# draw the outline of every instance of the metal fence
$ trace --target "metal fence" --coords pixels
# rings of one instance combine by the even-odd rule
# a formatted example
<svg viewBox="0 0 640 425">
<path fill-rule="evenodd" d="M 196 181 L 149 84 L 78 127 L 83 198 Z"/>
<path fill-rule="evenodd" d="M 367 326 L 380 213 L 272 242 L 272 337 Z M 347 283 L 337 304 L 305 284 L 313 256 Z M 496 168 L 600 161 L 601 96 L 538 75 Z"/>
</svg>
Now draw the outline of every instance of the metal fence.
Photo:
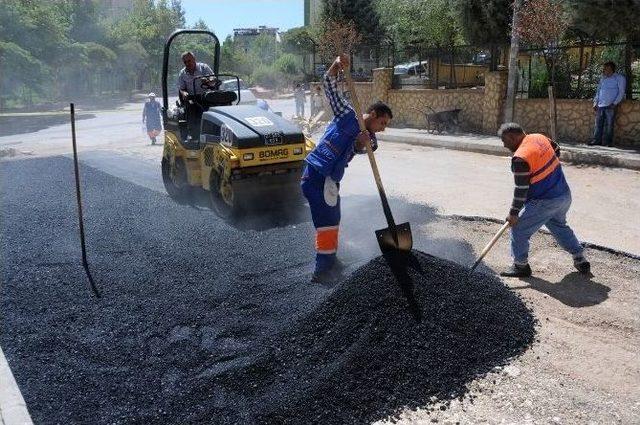
<svg viewBox="0 0 640 425">
<path fill-rule="evenodd" d="M 556 98 L 581 99 L 592 98 L 595 94 L 602 72 L 602 67 L 605 62 L 613 61 L 617 66 L 617 71 L 626 77 L 628 86 L 626 97 L 630 99 L 640 99 L 640 62 L 637 57 L 640 52 L 640 43 L 610 43 L 586 42 L 558 46 L 552 49 L 528 48 L 520 49 L 518 57 L 518 78 L 517 95 L 521 98 L 544 98 L 548 96 L 547 86 L 553 84 Z"/>
</svg>

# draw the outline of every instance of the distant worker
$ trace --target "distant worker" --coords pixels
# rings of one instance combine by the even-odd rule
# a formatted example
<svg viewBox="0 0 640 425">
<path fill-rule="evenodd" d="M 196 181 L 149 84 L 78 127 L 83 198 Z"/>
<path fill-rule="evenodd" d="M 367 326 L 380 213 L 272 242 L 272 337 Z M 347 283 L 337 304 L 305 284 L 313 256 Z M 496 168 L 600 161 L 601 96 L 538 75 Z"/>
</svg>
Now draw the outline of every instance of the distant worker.
<svg viewBox="0 0 640 425">
<path fill-rule="evenodd" d="M 148 100 L 145 102 L 143 110 L 142 119 L 143 124 L 146 124 L 146 129 L 152 145 L 156 145 L 156 138 L 162 130 L 161 117 L 161 104 L 155 99 L 156 97 L 155 93 L 151 92 L 148 96 Z"/>
<path fill-rule="evenodd" d="M 573 256 L 574 265 L 579 272 L 590 273 L 590 264 L 584 256 L 584 250 L 570 227 L 566 224 L 566 216 L 572 201 L 571 192 L 566 180 L 558 156 L 559 146 L 542 134 L 526 134 L 520 125 L 513 123 L 504 123 L 497 132 L 506 148 L 513 152 L 512 167 L 515 183 L 514 197 L 507 220 L 511 227 L 511 252 L 513 259 L 513 266 L 500 275 L 512 277 L 530 277 L 532 272 L 528 262 L 529 242 L 530 237 L 543 226 L 546 226 L 562 248 Z"/>
<path fill-rule="evenodd" d="M 270 109 L 270 108 L 267 102 L 263 99 L 257 99 L 256 106 L 257 106 L 265 111 L 269 111 Z"/>
<path fill-rule="evenodd" d="M 210 84 L 201 79 L 195 82 L 195 92 L 194 89 L 194 80 L 198 77 L 214 74 L 211 68 L 205 63 L 196 62 L 195 56 L 191 51 L 186 51 L 181 56 L 184 66 L 179 73 L 177 82 L 180 101 L 185 107 L 187 118 L 187 125 L 191 136 L 195 138 L 195 135 L 199 133 L 198 128 L 203 111 L 200 107 L 193 105 L 193 97 L 201 94 L 206 90 L 201 86 Z"/>
<path fill-rule="evenodd" d="M 312 92 L 310 98 L 310 106 L 311 112 L 310 110 L 311 117 L 315 117 L 319 112 L 323 110 L 323 98 L 322 91 L 320 86 L 316 86 Z"/>
<path fill-rule="evenodd" d="M 305 118 L 305 93 L 304 89 L 301 84 L 297 84 L 295 89 L 294 94 L 296 109 L 296 116 L 300 118 Z"/>
<path fill-rule="evenodd" d="M 340 55 L 333 63 L 323 78 L 324 90 L 334 115 L 325 132 L 315 148 L 305 159 L 307 163 L 302 176 L 302 190 L 309 203 L 313 223 L 316 230 L 316 261 L 312 282 L 329 282 L 338 277 L 340 266 L 336 259 L 340 218 L 340 208 L 339 185 L 348 164 L 356 153 L 365 153 L 366 143 L 371 143 L 374 151 L 377 147 L 376 132 L 384 131 L 393 116 L 390 108 L 382 102 L 373 103 L 363 116 L 367 132 L 361 132 L 353 108 L 339 92 L 337 88 L 338 72 L 344 68 L 348 68 L 349 62 L 347 55 Z"/>
<path fill-rule="evenodd" d="M 624 98 L 625 94 L 626 82 L 625 77 L 615 72 L 617 66 L 612 62 L 608 62 L 603 65 L 603 75 L 600 80 L 593 102 L 593 107 L 595 114 L 595 126 L 592 145 L 602 145 L 604 135 L 604 144 L 608 146 L 613 146 L 614 126 L 617 109 L 620 103 Z"/>
</svg>

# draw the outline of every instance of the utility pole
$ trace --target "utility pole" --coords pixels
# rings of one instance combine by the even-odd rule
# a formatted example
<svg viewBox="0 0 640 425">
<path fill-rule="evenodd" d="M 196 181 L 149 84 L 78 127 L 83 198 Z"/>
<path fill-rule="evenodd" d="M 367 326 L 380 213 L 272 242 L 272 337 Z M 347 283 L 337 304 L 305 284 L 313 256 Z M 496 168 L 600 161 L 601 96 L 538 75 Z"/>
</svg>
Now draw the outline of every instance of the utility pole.
<svg viewBox="0 0 640 425">
<path fill-rule="evenodd" d="M 517 70 L 517 59 L 519 48 L 519 38 L 517 33 L 518 17 L 518 13 L 522 6 L 523 0 L 514 0 L 513 5 L 513 11 L 510 52 L 509 56 L 508 79 L 504 116 L 504 122 L 510 122 L 514 120 L 515 105 L 516 87 L 518 75 Z"/>
</svg>

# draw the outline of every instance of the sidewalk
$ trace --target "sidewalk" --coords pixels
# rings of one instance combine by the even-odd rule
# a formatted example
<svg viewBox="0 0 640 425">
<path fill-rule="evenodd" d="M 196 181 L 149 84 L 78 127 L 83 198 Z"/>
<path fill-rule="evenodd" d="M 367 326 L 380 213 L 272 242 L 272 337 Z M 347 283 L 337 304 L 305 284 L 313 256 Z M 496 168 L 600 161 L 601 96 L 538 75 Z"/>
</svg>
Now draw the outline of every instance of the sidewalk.
<svg viewBox="0 0 640 425">
<path fill-rule="evenodd" d="M 32 421 L 21 393 L 13 376 L 1 348 L 0 350 L 0 425 L 32 425 Z"/>
<path fill-rule="evenodd" d="M 510 152 L 503 146 L 501 141 L 498 137 L 478 134 L 463 133 L 454 135 L 444 135 L 432 134 L 425 130 L 406 128 L 387 128 L 384 132 L 377 135 L 378 139 L 382 141 L 437 147 L 500 156 L 509 156 Z M 623 168 L 635 170 L 640 170 L 640 150 L 627 149 L 611 147 L 563 144 L 561 141 L 561 160 L 568 163 L 597 165 Z"/>
</svg>

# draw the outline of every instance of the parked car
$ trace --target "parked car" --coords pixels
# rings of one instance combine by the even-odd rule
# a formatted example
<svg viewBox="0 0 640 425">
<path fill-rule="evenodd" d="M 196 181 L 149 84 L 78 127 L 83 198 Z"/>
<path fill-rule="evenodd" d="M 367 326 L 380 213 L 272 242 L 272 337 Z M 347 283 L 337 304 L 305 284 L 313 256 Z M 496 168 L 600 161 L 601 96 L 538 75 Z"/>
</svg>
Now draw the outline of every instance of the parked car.
<svg viewBox="0 0 640 425">
<path fill-rule="evenodd" d="M 394 75 L 420 76 L 428 74 L 428 65 L 426 61 L 420 62 L 413 62 L 402 64 L 396 65 L 394 68 Z"/>
<path fill-rule="evenodd" d="M 240 104 L 244 104 L 257 105 L 257 99 L 250 89 L 248 89 L 242 79 L 240 79 Z M 225 80 L 221 83 L 220 88 L 222 90 L 233 91 L 237 92 L 238 88 L 238 83 L 236 79 L 228 79 L 230 80 Z"/>
</svg>

